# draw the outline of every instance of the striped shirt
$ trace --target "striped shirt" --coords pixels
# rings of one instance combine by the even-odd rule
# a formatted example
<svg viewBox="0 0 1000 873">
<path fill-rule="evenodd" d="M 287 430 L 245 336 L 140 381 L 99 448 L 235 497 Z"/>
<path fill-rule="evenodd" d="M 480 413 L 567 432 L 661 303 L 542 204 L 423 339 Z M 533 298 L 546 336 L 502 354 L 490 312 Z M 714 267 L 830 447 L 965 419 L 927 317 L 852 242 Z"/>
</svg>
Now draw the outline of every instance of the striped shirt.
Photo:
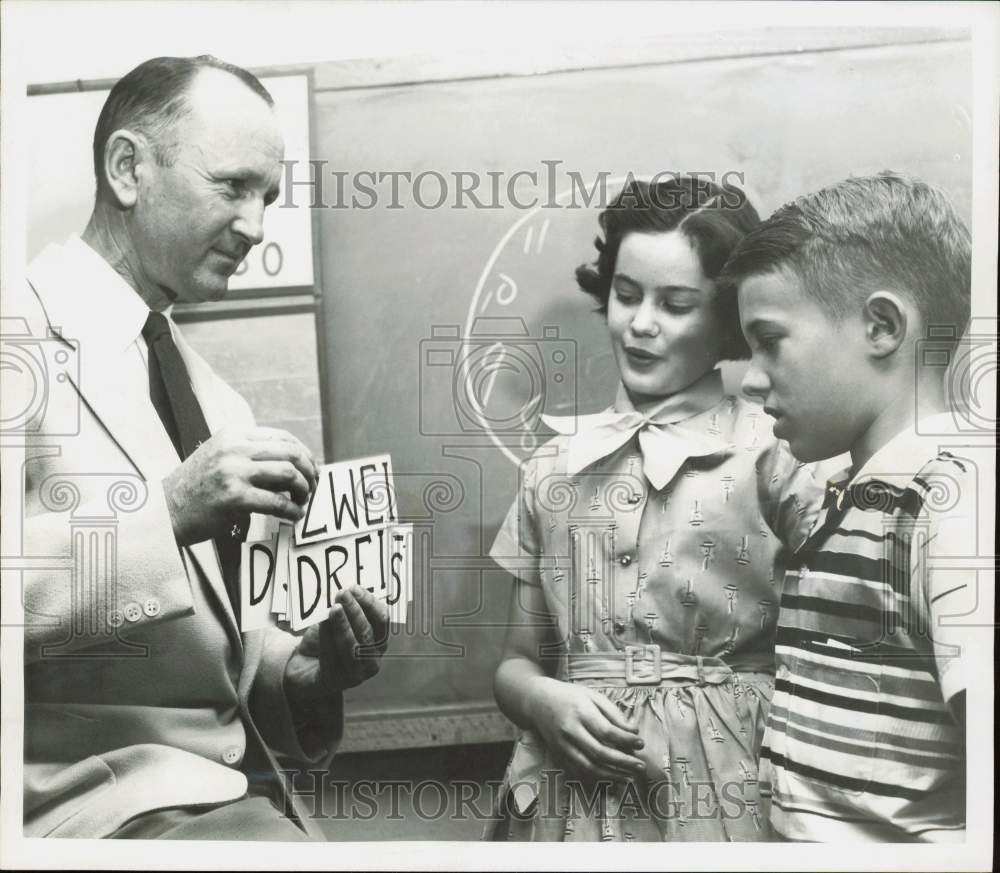
<svg viewBox="0 0 1000 873">
<path fill-rule="evenodd" d="M 813 841 L 945 841 L 965 839 L 965 738 L 947 703 L 964 688 L 959 627 L 949 626 L 948 618 L 968 613 L 976 591 L 964 571 L 941 569 L 940 557 L 975 555 L 975 470 L 962 460 L 906 432 L 883 447 L 849 485 L 846 473 L 829 484 L 825 516 L 794 556 L 784 580 L 776 640 L 776 689 L 761 752 L 761 794 L 771 794 L 770 821 L 787 839 Z"/>
</svg>

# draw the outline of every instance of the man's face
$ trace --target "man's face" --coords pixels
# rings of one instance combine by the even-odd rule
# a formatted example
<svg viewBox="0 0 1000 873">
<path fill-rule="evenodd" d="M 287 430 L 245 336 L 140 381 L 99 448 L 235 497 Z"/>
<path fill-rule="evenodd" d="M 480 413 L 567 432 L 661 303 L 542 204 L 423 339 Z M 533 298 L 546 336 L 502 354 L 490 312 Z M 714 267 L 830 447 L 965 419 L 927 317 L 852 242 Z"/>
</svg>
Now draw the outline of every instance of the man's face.
<svg viewBox="0 0 1000 873">
<path fill-rule="evenodd" d="M 863 343 L 865 334 L 861 317 L 835 318 L 802 289 L 800 279 L 788 270 L 748 278 L 739 285 L 740 322 L 752 350 L 752 359 L 742 383 L 744 393 L 762 399 L 765 409 L 775 420 L 774 435 L 787 440 L 794 455 L 804 462 L 833 457 L 850 449 L 865 430 L 870 417 L 872 375 Z"/>
<path fill-rule="evenodd" d="M 227 292 L 229 279 L 253 245 L 262 241 L 264 208 L 278 196 L 283 145 L 271 108 L 242 82 L 226 72 L 210 69 L 199 72 L 188 93 L 190 112 L 180 118 L 165 136 L 176 143 L 171 167 L 162 167 L 150 159 L 139 164 L 139 194 L 130 231 L 142 275 L 137 279 L 155 286 L 171 300 L 197 302 L 220 300 Z"/>
</svg>

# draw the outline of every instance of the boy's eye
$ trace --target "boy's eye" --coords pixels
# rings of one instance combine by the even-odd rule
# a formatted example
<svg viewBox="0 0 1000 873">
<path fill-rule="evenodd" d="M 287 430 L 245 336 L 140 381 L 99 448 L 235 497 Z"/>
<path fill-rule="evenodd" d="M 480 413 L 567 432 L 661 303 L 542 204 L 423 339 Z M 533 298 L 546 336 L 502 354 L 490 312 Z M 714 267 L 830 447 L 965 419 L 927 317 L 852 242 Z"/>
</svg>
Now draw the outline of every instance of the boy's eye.
<svg viewBox="0 0 1000 873">
<path fill-rule="evenodd" d="M 766 336 L 759 339 L 759 345 L 762 350 L 771 351 L 776 347 L 780 337 L 776 336 Z"/>
</svg>

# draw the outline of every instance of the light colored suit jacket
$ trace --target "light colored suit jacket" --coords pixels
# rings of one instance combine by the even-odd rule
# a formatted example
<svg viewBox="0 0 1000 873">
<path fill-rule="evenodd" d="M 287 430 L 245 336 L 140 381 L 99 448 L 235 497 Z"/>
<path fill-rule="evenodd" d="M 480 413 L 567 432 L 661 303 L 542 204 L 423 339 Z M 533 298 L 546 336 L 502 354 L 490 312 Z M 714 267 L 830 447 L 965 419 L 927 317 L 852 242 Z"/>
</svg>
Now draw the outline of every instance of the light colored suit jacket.
<svg viewBox="0 0 1000 873">
<path fill-rule="evenodd" d="M 88 295 L 88 286 L 123 280 L 79 238 L 46 250 L 29 266 L 27 287 L 5 314 L 21 317 L 42 345 L 31 352 L 46 358 L 48 392 L 25 431 L 23 555 L 37 557 L 22 579 L 25 614 L 25 720 L 24 835 L 94 837 L 107 835 L 136 814 L 169 806 L 219 803 L 242 797 L 248 786 L 246 774 L 263 776 L 294 760 L 319 770 L 328 766 L 342 728 L 341 697 L 335 694 L 318 715 L 330 742 L 323 748 L 303 749 L 282 686 L 285 665 L 298 640 L 277 628 L 240 634 L 229 602 L 214 544 L 210 541 L 179 549 L 174 539 L 161 482 L 180 462 L 148 396 L 148 376 L 135 346 L 103 341 Z M 179 336 L 177 340 L 211 431 L 253 425 L 250 408 Z"/>
</svg>

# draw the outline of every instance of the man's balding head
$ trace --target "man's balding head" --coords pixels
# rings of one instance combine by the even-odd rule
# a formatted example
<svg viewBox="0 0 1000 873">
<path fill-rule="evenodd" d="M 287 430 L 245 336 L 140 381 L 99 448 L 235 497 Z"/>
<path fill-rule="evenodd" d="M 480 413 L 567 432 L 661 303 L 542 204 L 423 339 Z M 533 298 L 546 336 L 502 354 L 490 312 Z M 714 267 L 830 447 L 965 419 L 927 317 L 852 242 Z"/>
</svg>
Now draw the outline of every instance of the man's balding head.
<svg viewBox="0 0 1000 873">
<path fill-rule="evenodd" d="M 221 299 L 227 293 L 229 280 L 253 246 L 262 242 L 264 210 L 279 194 L 284 144 L 271 97 L 252 74 L 210 58 L 162 58 L 146 62 L 123 78 L 111 93 L 98 124 L 94 149 L 99 193 L 85 238 L 129 281 L 151 308 L 160 309 L 174 301 L 199 302 Z"/>
<path fill-rule="evenodd" d="M 233 76 L 270 106 L 274 105 L 273 97 L 252 73 L 208 55 L 195 57 L 161 57 L 148 60 L 133 69 L 116 83 L 104 104 L 95 129 L 93 148 L 94 169 L 97 182 L 97 200 L 102 199 L 109 192 L 104 166 L 106 148 L 110 137 L 117 130 L 127 129 L 146 138 L 152 145 L 158 162 L 165 167 L 171 164 L 177 142 L 173 130 L 177 122 L 189 112 L 188 94 L 196 77 L 202 70 L 216 70 Z"/>
</svg>

